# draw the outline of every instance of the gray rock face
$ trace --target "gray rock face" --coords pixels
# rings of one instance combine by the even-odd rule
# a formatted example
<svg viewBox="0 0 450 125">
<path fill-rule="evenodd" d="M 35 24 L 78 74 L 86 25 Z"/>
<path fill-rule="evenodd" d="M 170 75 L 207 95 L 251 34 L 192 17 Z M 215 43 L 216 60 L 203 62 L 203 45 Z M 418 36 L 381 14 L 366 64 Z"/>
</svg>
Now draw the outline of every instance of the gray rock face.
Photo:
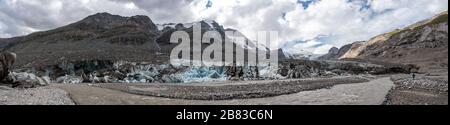
<svg viewBox="0 0 450 125">
<path fill-rule="evenodd" d="M 352 46 L 352 44 L 348 44 L 343 46 L 339 49 L 335 47 L 331 48 L 328 53 L 318 58 L 320 60 L 337 60 L 350 50 L 350 49 Z"/>
<path fill-rule="evenodd" d="M 50 76 L 50 81 L 57 83 L 75 84 L 78 83 L 180 83 L 234 80 L 259 80 L 280 79 L 303 78 L 319 77 L 342 76 L 349 75 L 372 74 L 405 73 L 409 73 L 413 67 L 402 65 L 386 65 L 365 63 L 361 62 L 341 61 L 323 61 L 301 60 L 282 60 L 277 68 L 271 67 L 241 66 L 211 67 L 193 67 L 173 66 L 169 64 L 156 65 L 151 63 L 137 63 L 122 61 L 90 61 L 61 64 L 57 66 L 52 66 L 34 72 L 40 76 Z M 31 79 L 35 79 L 33 76 Z"/>
<path fill-rule="evenodd" d="M 4 81 L 5 79 L 9 74 L 11 66 L 13 65 L 16 60 L 17 57 L 15 53 L 9 52 L 5 51 L 7 52 L 0 52 L 0 82 Z"/>
<path fill-rule="evenodd" d="M 321 77 L 347 75 L 373 74 L 376 75 L 382 74 L 399 73 L 409 73 L 414 67 L 409 66 L 405 65 L 400 65 L 378 64 L 366 63 L 362 62 L 350 61 L 320 61 L 298 60 L 286 60 L 280 64 L 279 73 L 287 78 L 300 78 Z"/>
<path fill-rule="evenodd" d="M 143 16 L 121 17 L 123 16 L 113 15 L 106 13 L 99 13 L 89 16 L 82 20 L 62 27 L 47 31 L 38 32 L 25 36 L 6 39 L 8 42 L 3 49 L 8 51 L 15 52 L 18 56 L 17 67 L 38 67 L 59 64 L 65 61 L 71 61 L 92 60 L 96 59 L 103 60 L 114 60 L 145 61 L 159 59 L 154 62 L 161 60 L 168 60 L 164 55 L 155 57 L 160 50 L 159 44 L 154 41 L 161 33 L 149 17 Z"/>
<path fill-rule="evenodd" d="M 331 54 L 335 54 L 333 55 L 338 54 L 339 50 L 339 48 L 335 47 L 334 47 L 330 49 L 329 52 Z"/>
<path fill-rule="evenodd" d="M 31 88 L 39 86 L 45 86 L 51 83 L 50 78 L 45 76 L 43 77 L 39 77 L 34 74 L 30 73 L 14 73 L 14 72 L 9 75 L 11 76 L 9 76 L 12 81 L 12 85 L 13 87 L 26 88 Z"/>
<path fill-rule="evenodd" d="M 331 48 L 327 54 L 322 56 L 317 59 L 321 60 L 328 60 L 337 59 L 336 57 L 339 51 L 339 48 L 335 47 Z"/>
<path fill-rule="evenodd" d="M 288 58 L 285 54 L 283 50 L 284 49 L 279 49 L 277 50 L 278 52 L 278 58 L 279 60 L 286 59 Z"/>
<path fill-rule="evenodd" d="M 73 30 L 77 29 L 81 32 L 85 32 L 89 33 L 90 32 L 94 35 L 96 35 L 96 37 L 89 36 L 85 38 L 76 38 L 81 39 L 92 38 L 100 40 L 101 39 L 105 39 L 105 41 L 115 44 L 129 45 L 130 44 L 141 45 L 144 43 L 153 41 L 155 37 L 159 36 L 159 31 L 156 26 L 149 17 L 145 16 L 140 16 L 140 15 L 129 17 L 124 17 L 116 15 L 112 15 L 107 13 L 97 13 L 99 14 L 92 15 L 80 21 L 65 27 L 61 27 L 64 29 L 68 29 Z"/>
<path fill-rule="evenodd" d="M 38 86 L 44 86 L 49 84 L 51 80 L 47 77 L 37 77 L 36 75 L 28 73 L 19 73 L 11 72 L 10 69 L 16 60 L 16 54 L 11 52 L 1 52 L 0 55 L 0 83 L 3 84 L 11 85 L 13 87 L 22 87 L 26 88 Z"/>
<path fill-rule="evenodd" d="M 388 39 L 370 44 L 367 48 L 360 52 L 357 58 L 366 59 L 378 60 L 386 62 L 406 64 L 413 64 L 419 66 L 420 68 L 419 72 L 425 73 L 442 72 L 447 72 L 449 71 L 440 71 L 448 69 L 448 15 L 446 12 L 431 19 L 409 27 L 389 33 L 390 37 Z"/>
</svg>

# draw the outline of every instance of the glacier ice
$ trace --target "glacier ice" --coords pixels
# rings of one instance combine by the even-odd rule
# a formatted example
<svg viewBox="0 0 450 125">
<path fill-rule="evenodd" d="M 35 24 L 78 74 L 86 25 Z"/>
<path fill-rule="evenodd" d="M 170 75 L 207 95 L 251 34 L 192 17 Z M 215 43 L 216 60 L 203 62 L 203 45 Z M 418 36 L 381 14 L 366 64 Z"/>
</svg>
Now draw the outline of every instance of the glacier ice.
<svg viewBox="0 0 450 125">
<path fill-rule="evenodd" d="M 246 65 L 242 66 L 194 66 L 194 67 L 165 64 L 158 65 L 144 62 L 140 63 L 123 61 L 84 61 L 86 62 L 66 63 L 51 67 L 44 67 L 45 71 L 35 74 L 41 74 L 45 76 L 49 76 L 57 83 L 67 83 L 71 84 L 80 83 L 181 83 L 204 82 L 209 82 L 233 80 L 261 80 L 276 79 L 299 78 L 303 78 L 323 76 L 327 76 L 344 75 L 348 73 L 355 74 L 365 71 L 384 71 L 385 68 L 366 64 L 338 62 L 333 63 L 329 62 L 316 62 L 312 61 L 302 62 L 292 62 L 281 64 L 278 66 L 262 65 L 264 66 L 250 66 Z M 180 60 L 175 62 L 185 63 L 187 60 Z M 193 62 L 197 63 L 201 62 Z"/>
<path fill-rule="evenodd" d="M 181 72 L 174 74 L 163 76 L 163 81 L 169 83 L 190 83 L 207 82 L 224 81 L 228 80 L 225 73 L 225 69 L 222 67 L 193 67 L 187 69 L 182 72 Z"/>
<path fill-rule="evenodd" d="M 278 67 L 270 66 L 267 66 L 263 67 L 258 68 L 260 69 L 259 72 L 260 73 L 259 76 L 264 79 L 284 79 L 287 77 L 284 77 L 280 74 L 278 72 L 279 68 Z"/>
<path fill-rule="evenodd" d="M 68 75 L 64 75 L 66 76 L 58 77 L 55 82 L 58 83 L 72 84 L 76 84 L 81 83 L 83 82 L 83 78 L 76 76 Z"/>
</svg>

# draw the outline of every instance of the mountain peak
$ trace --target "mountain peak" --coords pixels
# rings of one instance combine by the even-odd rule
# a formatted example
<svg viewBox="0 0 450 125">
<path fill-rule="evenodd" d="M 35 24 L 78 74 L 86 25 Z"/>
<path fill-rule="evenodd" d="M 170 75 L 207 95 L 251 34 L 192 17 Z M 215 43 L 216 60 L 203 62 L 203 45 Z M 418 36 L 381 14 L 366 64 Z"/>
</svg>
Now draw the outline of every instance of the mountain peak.
<svg viewBox="0 0 450 125">
<path fill-rule="evenodd" d="M 105 13 L 97 13 L 93 15 L 91 15 L 76 23 L 74 25 L 80 29 L 90 29 L 103 31 L 115 28 L 134 27 L 138 29 L 142 29 L 154 32 L 158 31 L 157 27 L 149 17 L 144 15 L 138 15 L 129 17 L 125 17 L 104 12 Z"/>
<path fill-rule="evenodd" d="M 83 21 L 94 20 L 100 20 L 109 19 L 113 19 L 116 18 L 114 19 L 124 18 L 118 15 L 113 15 L 109 13 L 105 12 L 102 13 L 97 13 L 89 16 L 84 19 L 83 20 Z"/>
<path fill-rule="evenodd" d="M 215 29 L 218 30 L 222 31 L 225 30 L 223 26 L 218 23 L 214 20 L 203 20 L 199 22 L 202 24 L 202 27 Z"/>
<path fill-rule="evenodd" d="M 140 20 L 144 20 L 150 22 L 152 22 L 150 18 L 148 16 L 142 15 L 137 15 L 129 17 L 129 19 Z"/>
<path fill-rule="evenodd" d="M 140 22 L 144 22 L 148 24 L 153 24 L 153 22 L 148 16 L 142 15 L 137 15 L 129 17 L 124 17 L 119 15 L 115 15 L 105 12 L 101 13 L 97 13 L 89 16 L 85 18 L 81 21 L 79 22 L 117 22 L 130 20 Z"/>
<path fill-rule="evenodd" d="M 97 13 L 91 16 L 113 16 L 113 15 L 107 12 L 99 12 L 101 13 Z"/>
<path fill-rule="evenodd" d="M 329 51 L 330 54 L 337 54 L 339 52 L 339 48 L 335 47 L 332 47 Z"/>
</svg>

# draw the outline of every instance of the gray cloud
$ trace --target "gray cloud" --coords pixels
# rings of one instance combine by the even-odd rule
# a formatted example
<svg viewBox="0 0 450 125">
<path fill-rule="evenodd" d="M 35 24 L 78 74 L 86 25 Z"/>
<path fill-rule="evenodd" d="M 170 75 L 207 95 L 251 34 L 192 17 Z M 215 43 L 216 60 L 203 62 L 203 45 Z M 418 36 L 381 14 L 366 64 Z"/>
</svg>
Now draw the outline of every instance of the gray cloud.
<svg viewBox="0 0 450 125">
<path fill-rule="evenodd" d="M 80 4 L 73 1 L 68 1 L 64 2 L 53 0 L 48 0 L 44 1 L 40 0 L 29 0 L 23 1 L 19 0 L 14 2 L 9 0 L 2 0 L 0 3 L 0 22 L 4 27 L 0 27 L 0 37 L 8 37 L 28 34 L 28 33 L 40 30 L 46 30 L 58 27 L 66 24 L 89 14 L 89 10 L 83 6 L 76 6 Z"/>
<path fill-rule="evenodd" d="M 194 1 L 192 0 L 112 0 L 110 1 L 115 1 L 123 3 L 128 3 L 132 2 L 135 5 L 141 9 L 146 10 L 148 16 L 154 20 L 156 22 L 164 23 L 175 22 L 185 22 L 189 20 L 194 20 L 194 12 L 191 10 L 189 5 Z"/>
<path fill-rule="evenodd" d="M 175 22 L 182 22 L 188 20 L 194 20 L 193 15 L 189 8 L 190 0 L 135 0 L 131 1 L 125 0 L 0 0 L 0 37 L 10 37 L 24 35 L 36 31 L 52 29 L 58 27 L 80 20 L 86 16 L 100 12 L 107 12 L 125 16 L 142 15 L 146 15 L 152 18 L 156 22 L 160 23 Z"/>
</svg>

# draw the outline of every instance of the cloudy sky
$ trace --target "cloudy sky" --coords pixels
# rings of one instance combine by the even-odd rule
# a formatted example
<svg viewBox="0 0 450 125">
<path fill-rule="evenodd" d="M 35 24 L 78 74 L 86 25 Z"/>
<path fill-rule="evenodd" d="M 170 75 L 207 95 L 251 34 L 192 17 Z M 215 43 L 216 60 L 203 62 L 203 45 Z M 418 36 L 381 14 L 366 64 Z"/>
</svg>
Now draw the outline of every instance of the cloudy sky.
<svg viewBox="0 0 450 125">
<path fill-rule="evenodd" d="M 334 46 L 338 47 L 356 41 L 366 40 L 376 35 L 400 28 L 421 20 L 429 18 L 443 11 L 448 10 L 448 0 L 0 0 L 0 38 L 5 38 L 29 34 L 36 31 L 47 30 L 75 22 L 89 15 L 101 12 L 108 12 L 114 14 L 126 16 L 139 15 L 147 15 L 156 23 L 162 24 L 172 22 L 178 23 L 191 22 L 208 19 L 215 20 L 226 27 L 237 29 L 247 35 L 258 31 L 279 31 L 280 46 L 292 53 L 302 50 L 318 54 L 326 53 L 328 49 Z M 255 39 L 250 35 L 250 38 Z"/>
</svg>

